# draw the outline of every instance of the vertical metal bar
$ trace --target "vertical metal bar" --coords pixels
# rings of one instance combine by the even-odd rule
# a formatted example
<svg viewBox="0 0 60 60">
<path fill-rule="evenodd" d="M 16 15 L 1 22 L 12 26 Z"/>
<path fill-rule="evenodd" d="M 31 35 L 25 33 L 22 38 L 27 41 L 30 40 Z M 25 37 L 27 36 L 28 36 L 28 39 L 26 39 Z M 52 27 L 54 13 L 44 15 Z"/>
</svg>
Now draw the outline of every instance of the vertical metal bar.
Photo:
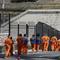
<svg viewBox="0 0 60 60">
<path fill-rule="evenodd" d="M 19 34 L 19 23 L 18 25 L 18 36 Z"/>
<path fill-rule="evenodd" d="M 29 27 L 27 23 L 26 26 L 26 34 L 28 38 L 29 32 Z"/>
<path fill-rule="evenodd" d="M 9 36 L 11 32 L 11 28 L 10 17 L 10 13 L 9 16 Z"/>
<path fill-rule="evenodd" d="M 1 13 L 0 15 L 0 34 L 1 32 Z"/>
<path fill-rule="evenodd" d="M 34 27 L 34 32 L 36 35 L 36 24 Z"/>
</svg>

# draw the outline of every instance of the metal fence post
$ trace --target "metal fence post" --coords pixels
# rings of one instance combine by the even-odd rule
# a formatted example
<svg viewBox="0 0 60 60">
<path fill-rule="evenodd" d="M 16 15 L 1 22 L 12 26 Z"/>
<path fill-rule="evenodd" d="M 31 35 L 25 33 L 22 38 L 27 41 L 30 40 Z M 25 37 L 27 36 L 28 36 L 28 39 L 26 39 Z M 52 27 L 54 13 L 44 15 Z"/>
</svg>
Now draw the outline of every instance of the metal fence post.
<svg viewBox="0 0 60 60">
<path fill-rule="evenodd" d="M 18 36 L 19 34 L 19 23 L 18 25 Z"/>
<path fill-rule="evenodd" d="M 1 32 L 1 13 L 0 15 L 0 34 Z"/>
<path fill-rule="evenodd" d="M 26 26 L 26 34 L 28 38 L 29 31 L 29 27 L 27 23 Z"/>
<path fill-rule="evenodd" d="M 10 13 L 9 16 L 9 36 L 11 32 L 11 26 L 10 17 Z"/>
</svg>

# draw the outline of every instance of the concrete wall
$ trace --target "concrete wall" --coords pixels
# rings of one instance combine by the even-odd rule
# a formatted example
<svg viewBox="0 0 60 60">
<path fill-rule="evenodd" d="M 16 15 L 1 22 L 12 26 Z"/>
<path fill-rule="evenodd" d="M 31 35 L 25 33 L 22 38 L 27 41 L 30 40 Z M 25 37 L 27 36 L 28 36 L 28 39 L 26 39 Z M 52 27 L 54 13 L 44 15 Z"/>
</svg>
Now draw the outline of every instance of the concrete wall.
<svg viewBox="0 0 60 60">
<path fill-rule="evenodd" d="M 21 10 L 34 9 L 53 9 L 54 8 L 55 9 L 60 8 L 60 3 L 59 5 L 60 1 L 60 0 L 39 0 L 35 2 L 24 2 L 20 3 L 22 2 L 18 3 L 11 3 L 11 0 L 4 0 L 5 2 L 5 8 L 10 9 L 8 10 L 12 9 L 17 10 Z M 0 4 L 1 6 L 1 4 L 3 0 L 0 0 Z M 2 7 L 0 7 L 0 8 L 1 8 Z"/>
<path fill-rule="evenodd" d="M 60 0 L 37 0 L 37 2 L 41 3 L 45 3 L 54 2 L 58 2 L 59 4 Z M 6 3 L 10 3 L 12 1 L 10 0 L 5 0 Z M 1 4 L 3 0 L 0 0 L 0 2 Z"/>
</svg>

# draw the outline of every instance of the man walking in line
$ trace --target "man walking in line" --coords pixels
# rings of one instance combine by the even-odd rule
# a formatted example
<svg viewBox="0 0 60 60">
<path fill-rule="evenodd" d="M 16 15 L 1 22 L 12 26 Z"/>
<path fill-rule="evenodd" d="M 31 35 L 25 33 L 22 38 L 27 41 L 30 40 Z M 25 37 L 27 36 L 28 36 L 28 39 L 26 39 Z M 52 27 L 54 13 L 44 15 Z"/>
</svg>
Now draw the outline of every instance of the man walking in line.
<svg viewBox="0 0 60 60">
<path fill-rule="evenodd" d="M 23 48 L 23 54 L 25 54 L 26 56 L 28 48 L 27 43 L 28 45 L 28 39 L 26 35 L 27 34 L 24 34 L 23 39 L 23 45 L 22 50 Z"/>
<path fill-rule="evenodd" d="M 58 37 L 54 36 L 52 37 L 51 38 L 50 43 L 51 49 L 52 51 L 56 51 L 57 43 L 57 38 Z"/>
<path fill-rule="evenodd" d="M 23 44 L 23 39 L 22 34 L 19 34 L 17 37 L 16 42 L 17 40 L 17 46 L 18 54 L 18 58 L 21 54 L 21 52 Z"/>
<path fill-rule="evenodd" d="M 49 41 L 49 37 L 47 36 L 42 36 L 41 40 L 42 38 L 42 41 L 43 51 L 48 51 Z"/>
<path fill-rule="evenodd" d="M 5 40 L 4 45 L 5 43 L 5 56 L 7 57 L 11 56 L 11 48 L 12 42 L 10 38 L 12 37 L 8 36 Z"/>
</svg>

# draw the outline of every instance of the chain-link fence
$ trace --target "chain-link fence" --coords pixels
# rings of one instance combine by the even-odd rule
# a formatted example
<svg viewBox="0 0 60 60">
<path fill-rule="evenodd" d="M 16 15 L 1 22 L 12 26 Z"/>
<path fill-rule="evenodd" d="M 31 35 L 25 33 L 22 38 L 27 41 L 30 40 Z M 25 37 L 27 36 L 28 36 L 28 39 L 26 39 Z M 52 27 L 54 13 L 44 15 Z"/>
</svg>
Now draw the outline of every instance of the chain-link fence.
<svg viewBox="0 0 60 60">
<path fill-rule="evenodd" d="M 8 33 L 12 36 L 14 37 L 12 38 L 16 38 L 16 37 L 19 33 L 23 34 L 27 34 L 27 37 L 31 37 L 33 33 L 34 34 L 37 33 L 35 34 L 40 34 L 40 37 L 44 35 L 47 35 L 51 37 L 52 36 L 57 36 L 58 37 L 60 33 L 60 31 L 57 30 L 48 25 L 44 23 L 39 22 L 35 25 L 23 24 L 12 24 L 14 25 L 11 24 L 9 28 L 9 23 L 6 28 L 5 30 L 3 26 L 2 28 L 2 32 L 7 33 Z"/>
</svg>

